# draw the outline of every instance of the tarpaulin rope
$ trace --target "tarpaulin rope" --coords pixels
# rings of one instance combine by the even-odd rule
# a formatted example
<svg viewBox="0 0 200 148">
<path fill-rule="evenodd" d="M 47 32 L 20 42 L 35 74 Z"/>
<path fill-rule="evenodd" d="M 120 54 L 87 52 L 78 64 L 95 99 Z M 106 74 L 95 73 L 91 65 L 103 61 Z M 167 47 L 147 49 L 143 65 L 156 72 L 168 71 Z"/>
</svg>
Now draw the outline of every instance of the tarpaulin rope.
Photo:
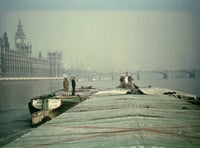
<svg viewBox="0 0 200 148">
<path fill-rule="evenodd" d="M 74 128 L 79 129 L 77 128 L 92 129 L 118 129 L 113 131 L 108 131 L 98 132 L 97 134 L 89 135 L 91 136 L 86 136 L 75 138 L 71 138 L 63 140 L 52 142 L 51 142 L 44 144 L 36 144 L 31 146 L 23 147 L 26 148 L 41 147 L 50 145 L 64 143 L 77 141 L 81 140 L 94 138 L 99 137 L 103 137 L 112 136 L 114 134 L 119 134 L 128 132 L 141 131 L 153 132 L 154 133 L 165 134 L 169 135 L 178 136 L 189 138 L 198 139 L 199 141 L 200 137 L 200 136 L 196 135 L 190 135 L 178 133 L 176 133 L 173 131 L 166 130 L 153 128 L 123 128 L 111 127 L 107 127 L 89 126 L 66 126 L 66 128 Z M 200 127 L 200 125 L 187 125 L 189 126 L 185 126 L 163 127 L 158 127 L 161 128 L 185 128 Z M 58 134 L 57 136 L 59 136 Z"/>
</svg>

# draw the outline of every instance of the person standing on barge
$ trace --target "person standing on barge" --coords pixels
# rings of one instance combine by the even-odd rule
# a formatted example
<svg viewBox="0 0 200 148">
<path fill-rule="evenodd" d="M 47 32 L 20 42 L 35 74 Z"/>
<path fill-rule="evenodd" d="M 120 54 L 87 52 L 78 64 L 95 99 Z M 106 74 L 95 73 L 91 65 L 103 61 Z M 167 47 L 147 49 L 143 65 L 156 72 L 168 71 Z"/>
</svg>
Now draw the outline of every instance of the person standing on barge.
<svg viewBox="0 0 200 148">
<path fill-rule="evenodd" d="M 76 85 L 75 78 L 74 76 L 71 82 L 72 88 L 72 96 L 75 96 L 75 91 Z"/>
<path fill-rule="evenodd" d="M 65 90 L 65 95 L 69 96 L 69 82 L 67 78 L 64 78 L 63 84 L 64 92 Z"/>
</svg>

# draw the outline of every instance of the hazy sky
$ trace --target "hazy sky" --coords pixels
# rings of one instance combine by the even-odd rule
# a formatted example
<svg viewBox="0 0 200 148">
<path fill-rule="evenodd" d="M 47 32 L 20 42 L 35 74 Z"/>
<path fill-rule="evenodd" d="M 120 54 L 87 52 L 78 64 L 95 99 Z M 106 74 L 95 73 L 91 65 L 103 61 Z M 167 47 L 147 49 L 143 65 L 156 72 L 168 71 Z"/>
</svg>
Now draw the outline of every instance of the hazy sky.
<svg viewBox="0 0 200 148">
<path fill-rule="evenodd" d="M 175 68 L 179 69 L 183 68 L 187 69 L 200 68 L 200 0 L 0 0 L 0 34 L 2 35 L 5 30 L 8 34 L 10 45 L 14 50 L 14 37 L 17 27 L 19 19 L 21 19 L 24 31 L 28 40 L 32 42 L 33 52 L 34 56 L 38 56 L 40 49 L 45 58 L 48 51 L 60 50 L 63 54 L 63 64 L 68 68 L 72 62 L 78 62 L 92 69 L 105 70 L 120 70 L 124 71 L 127 69 L 164 68 L 170 69 Z"/>
</svg>

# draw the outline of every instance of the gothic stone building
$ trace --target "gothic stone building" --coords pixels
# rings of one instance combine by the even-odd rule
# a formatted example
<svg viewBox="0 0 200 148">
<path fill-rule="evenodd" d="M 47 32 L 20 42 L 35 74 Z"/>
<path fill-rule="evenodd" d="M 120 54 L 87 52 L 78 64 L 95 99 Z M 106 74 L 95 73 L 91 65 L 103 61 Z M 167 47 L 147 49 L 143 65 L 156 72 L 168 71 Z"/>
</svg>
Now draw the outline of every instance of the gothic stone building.
<svg viewBox="0 0 200 148">
<path fill-rule="evenodd" d="M 15 50 L 10 49 L 8 37 L 6 31 L 1 38 L 1 35 L 0 38 L 0 77 L 58 77 L 62 75 L 61 71 L 62 63 L 62 53 L 60 52 L 49 52 L 47 58 L 42 58 L 41 54 L 40 52 L 39 57 L 32 57 L 32 47 L 31 43 L 27 42 L 25 33 L 23 31 L 23 27 L 20 20 L 19 19 L 19 23 L 17 27 L 17 31 L 15 35 Z"/>
</svg>

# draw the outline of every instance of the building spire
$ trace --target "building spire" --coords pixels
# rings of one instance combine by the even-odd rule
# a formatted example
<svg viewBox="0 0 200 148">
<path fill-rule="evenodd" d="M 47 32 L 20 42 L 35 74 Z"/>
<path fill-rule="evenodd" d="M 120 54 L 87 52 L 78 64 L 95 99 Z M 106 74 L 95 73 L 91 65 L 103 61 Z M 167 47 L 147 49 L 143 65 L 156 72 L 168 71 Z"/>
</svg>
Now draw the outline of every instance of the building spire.
<svg viewBox="0 0 200 148">
<path fill-rule="evenodd" d="M 19 19 L 19 22 L 17 28 L 17 32 L 15 34 L 15 45 L 16 49 L 22 51 L 27 54 L 31 54 L 32 50 L 32 48 L 31 43 L 30 45 L 26 39 L 26 36 L 23 30 L 23 25 L 22 27 L 21 19 Z"/>
<path fill-rule="evenodd" d="M 19 19 L 18 28 L 22 28 L 23 27 L 21 23 L 21 19 Z"/>
<path fill-rule="evenodd" d="M 16 49 L 20 50 L 25 47 L 26 43 L 26 36 L 23 30 L 23 26 L 22 25 L 21 20 L 20 18 L 18 24 L 17 28 L 17 32 L 15 34 L 15 45 Z"/>
<path fill-rule="evenodd" d="M 19 19 L 19 22 L 17 27 L 17 31 L 15 35 L 17 36 L 15 37 L 20 37 L 21 39 L 25 39 L 26 37 L 25 38 L 25 33 L 23 31 L 23 27 L 21 23 L 21 19 Z"/>
<path fill-rule="evenodd" d="M 6 32 L 4 32 L 3 39 L 3 45 L 5 49 L 5 50 L 9 50 L 9 44 L 8 37 Z"/>
</svg>

